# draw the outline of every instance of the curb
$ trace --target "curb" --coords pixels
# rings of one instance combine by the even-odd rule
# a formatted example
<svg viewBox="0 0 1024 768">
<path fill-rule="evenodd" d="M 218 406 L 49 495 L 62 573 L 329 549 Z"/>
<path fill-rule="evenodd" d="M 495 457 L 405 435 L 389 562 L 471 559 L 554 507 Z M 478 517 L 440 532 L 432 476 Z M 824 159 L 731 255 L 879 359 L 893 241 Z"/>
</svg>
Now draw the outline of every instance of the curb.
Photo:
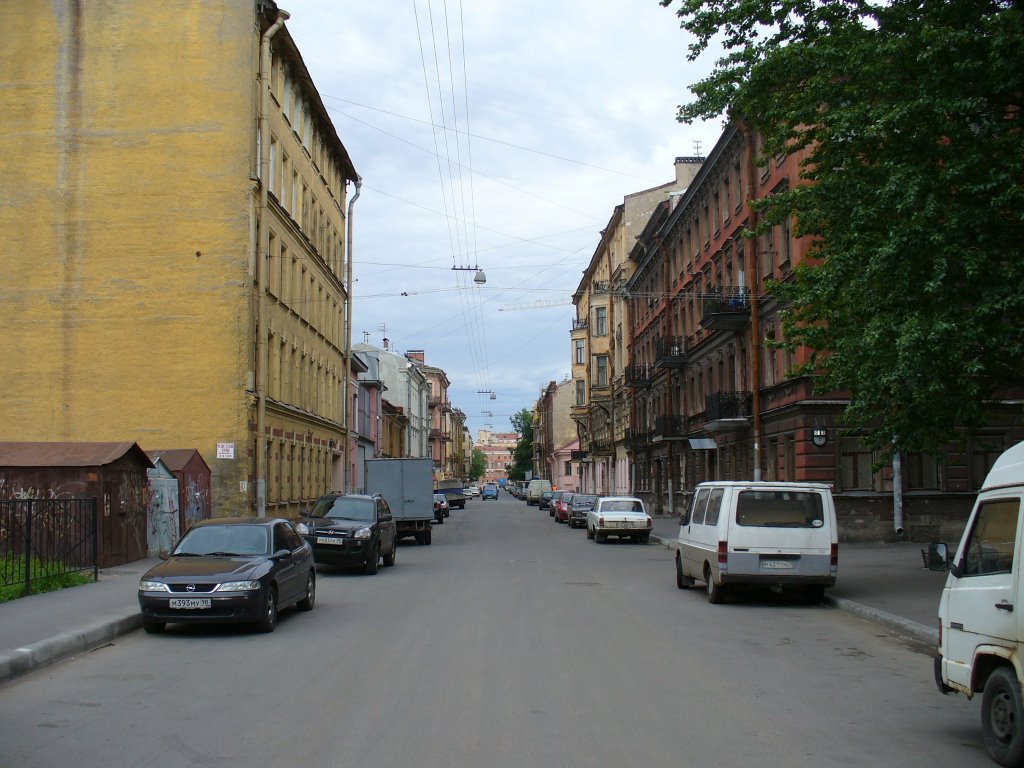
<svg viewBox="0 0 1024 768">
<path fill-rule="evenodd" d="M 824 605 L 841 610 L 887 628 L 902 636 L 927 644 L 933 648 L 937 648 L 939 639 L 937 629 L 895 615 L 878 609 L 869 607 L 846 598 L 835 597 L 826 594 L 823 601 Z M 652 533 L 651 540 L 672 551 L 677 548 L 674 539 L 667 539 Z"/>
<path fill-rule="evenodd" d="M 0 684 L 28 672 L 57 662 L 78 653 L 94 649 L 107 643 L 118 637 L 136 630 L 142 626 L 141 614 L 137 612 L 127 616 L 114 617 L 98 622 L 76 631 L 64 633 L 17 649 L 12 653 L 0 656 Z"/>
</svg>

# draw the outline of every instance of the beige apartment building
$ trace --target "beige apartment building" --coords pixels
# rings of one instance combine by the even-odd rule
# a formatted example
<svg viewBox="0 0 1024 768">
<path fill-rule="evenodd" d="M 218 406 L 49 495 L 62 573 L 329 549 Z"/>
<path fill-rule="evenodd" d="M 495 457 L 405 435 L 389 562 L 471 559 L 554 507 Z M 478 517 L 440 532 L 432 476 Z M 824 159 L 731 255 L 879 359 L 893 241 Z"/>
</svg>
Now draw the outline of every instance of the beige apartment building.
<svg viewBox="0 0 1024 768">
<path fill-rule="evenodd" d="M 674 161 L 675 181 L 629 195 L 614 210 L 573 298 L 577 313 L 570 336 L 572 363 L 573 397 L 570 414 L 577 426 L 582 473 L 580 491 L 594 493 L 626 493 L 632 488 L 631 463 L 627 448 L 627 437 L 631 422 L 632 390 L 624 383 L 629 356 L 628 349 L 630 321 L 625 286 L 632 276 L 636 264 L 628 259 L 634 243 L 658 205 L 685 191 L 701 168 L 704 159 L 697 157 L 679 157 Z"/>
<path fill-rule="evenodd" d="M 351 271 L 352 186 L 359 178 L 276 5 L 268 0 L 230 0 L 212 8 L 204 1 L 88 3 L 56 0 L 45 3 L 3 3 L 0 10 L 7 41 L 0 54 L 0 77 L 5 95 L 0 118 L 0 211 L 5 273 L 0 289 L 1 425 L 4 439 L 22 441 L 137 441 L 142 447 L 197 448 L 213 471 L 213 514 L 292 513 L 326 490 L 344 485 L 350 394 L 348 294 Z"/>
</svg>

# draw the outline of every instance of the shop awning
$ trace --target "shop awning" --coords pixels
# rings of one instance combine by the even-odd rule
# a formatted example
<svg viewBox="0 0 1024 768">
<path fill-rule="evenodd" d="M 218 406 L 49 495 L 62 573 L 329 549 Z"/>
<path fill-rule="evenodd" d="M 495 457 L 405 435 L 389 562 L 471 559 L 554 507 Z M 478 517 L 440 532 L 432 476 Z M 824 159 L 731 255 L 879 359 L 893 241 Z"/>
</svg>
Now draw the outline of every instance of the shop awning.
<svg viewBox="0 0 1024 768">
<path fill-rule="evenodd" d="M 717 450 L 717 444 L 713 438 L 689 438 L 689 444 L 691 448 L 699 450 Z"/>
</svg>

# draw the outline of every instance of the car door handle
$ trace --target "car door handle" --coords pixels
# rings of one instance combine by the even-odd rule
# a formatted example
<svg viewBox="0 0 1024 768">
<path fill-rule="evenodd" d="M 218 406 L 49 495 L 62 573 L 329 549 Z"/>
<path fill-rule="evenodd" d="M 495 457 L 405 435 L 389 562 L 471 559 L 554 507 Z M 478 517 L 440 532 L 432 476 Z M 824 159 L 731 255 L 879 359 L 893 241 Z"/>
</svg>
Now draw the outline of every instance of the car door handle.
<svg viewBox="0 0 1024 768">
<path fill-rule="evenodd" d="M 1006 601 L 995 604 L 995 606 L 997 609 L 1006 611 L 1012 613 L 1014 609 L 1013 603 L 1005 602 Z"/>
</svg>

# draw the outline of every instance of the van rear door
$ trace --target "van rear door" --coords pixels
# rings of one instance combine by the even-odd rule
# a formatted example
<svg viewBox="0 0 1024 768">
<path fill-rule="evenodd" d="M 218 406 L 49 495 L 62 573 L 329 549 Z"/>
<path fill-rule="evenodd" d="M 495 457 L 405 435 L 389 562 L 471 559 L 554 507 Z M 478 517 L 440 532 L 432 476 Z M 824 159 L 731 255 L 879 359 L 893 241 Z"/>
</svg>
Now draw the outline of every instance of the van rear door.
<svg viewBox="0 0 1024 768">
<path fill-rule="evenodd" d="M 734 520 L 730 521 L 728 540 L 730 573 L 766 576 L 775 572 L 781 579 L 804 576 L 828 576 L 831 568 L 831 547 L 835 532 L 834 511 L 827 491 L 812 487 L 777 487 L 739 488 L 733 509 Z"/>
<path fill-rule="evenodd" d="M 946 650 L 942 662 L 946 679 L 967 689 L 974 655 L 978 646 L 993 642 L 1003 645 L 1017 642 L 1021 635 L 1023 605 L 1018 605 L 1021 570 L 1020 539 L 1021 491 L 1003 492 L 995 491 L 980 496 L 970 523 L 970 531 L 963 539 L 956 560 L 956 575 L 950 575 L 943 597 L 944 604 L 940 612 L 947 624 L 942 629 L 945 634 Z"/>
</svg>

